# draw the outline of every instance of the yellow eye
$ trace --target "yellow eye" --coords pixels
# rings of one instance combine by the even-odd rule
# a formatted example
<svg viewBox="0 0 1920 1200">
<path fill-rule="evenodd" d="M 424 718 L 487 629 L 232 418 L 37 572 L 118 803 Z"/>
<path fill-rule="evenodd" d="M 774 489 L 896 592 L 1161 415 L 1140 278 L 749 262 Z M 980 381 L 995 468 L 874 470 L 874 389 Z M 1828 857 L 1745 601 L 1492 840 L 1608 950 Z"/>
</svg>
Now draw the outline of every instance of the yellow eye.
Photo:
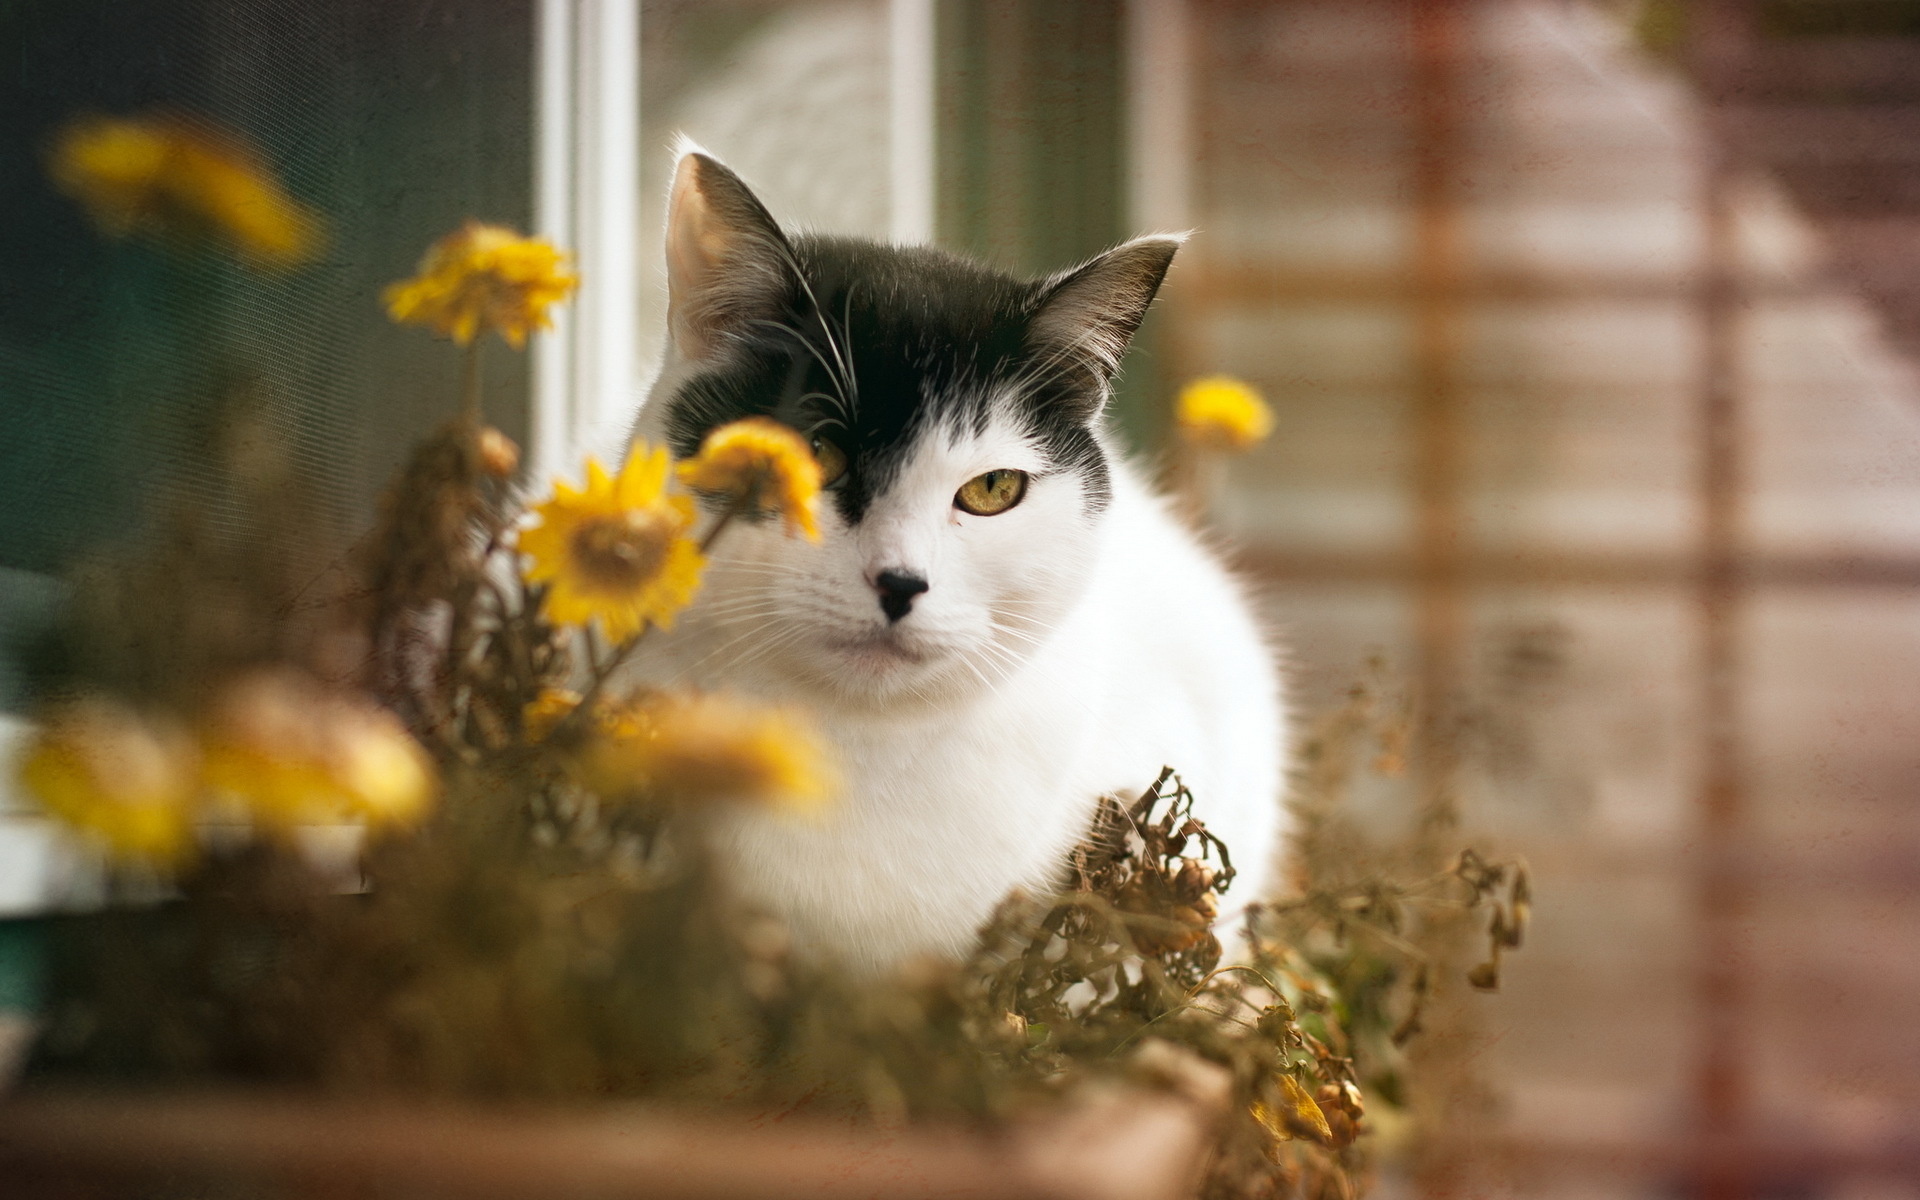
<svg viewBox="0 0 1920 1200">
<path fill-rule="evenodd" d="M 848 464 L 846 455 L 837 445 L 823 437 L 816 436 L 811 439 L 810 446 L 820 468 L 821 482 L 823 486 L 834 483 L 845 473 Z"/>
<path fill-rule="evenodd" d="M 985 516 L 1001 514 L 1016 505 L 1024 498 L 1029 476 L 1020 470 L 1000 469 L 987 472 L 970 480 L 959 489 L 955 496 L 955 505 L 969 514 Z"/>
</svg>

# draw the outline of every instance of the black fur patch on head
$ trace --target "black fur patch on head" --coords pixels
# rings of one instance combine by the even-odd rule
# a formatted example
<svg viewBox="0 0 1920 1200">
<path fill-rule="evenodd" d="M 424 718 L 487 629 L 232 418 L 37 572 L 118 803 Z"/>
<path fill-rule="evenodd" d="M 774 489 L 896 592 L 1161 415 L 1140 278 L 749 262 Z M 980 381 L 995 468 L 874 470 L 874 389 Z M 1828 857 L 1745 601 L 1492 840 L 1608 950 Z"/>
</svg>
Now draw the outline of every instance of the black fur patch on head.
<svg viewBox="0 0 1920 1200">
<path fill-rule="evenodd" d="M 984 431 L 992 402 L 1011 403 L 1013 416 L 1040 446 L 1052 469 L 1081 477 L 1089 513 L 1103 510 L 1112 493 L 1108 460 L 1094 433 L 1107 389 L 1107 365 L 1076 342 L 1041 335 L 1036 318 L 1075 276 L 1027 283 L 938 250 L 888 247 L 854 240 L 797 237 L 790 240 L 785 295 L 769 298 L 765 313 L 728 331 L 723 352 L 711 355 L 666 403 L 668 440 L 675 457 L 691 456 L 709 429 L 743 417 L 766 414 L 808 435 L 829 440 L 845 453 L 849 468 L 830 494 L 848 524 L 857 523 L 888 484 L 922 431 L 948 424 Z M 1149 300 L 1165 266 L 1164 258 L 1145 293 Z"/>
</svg>

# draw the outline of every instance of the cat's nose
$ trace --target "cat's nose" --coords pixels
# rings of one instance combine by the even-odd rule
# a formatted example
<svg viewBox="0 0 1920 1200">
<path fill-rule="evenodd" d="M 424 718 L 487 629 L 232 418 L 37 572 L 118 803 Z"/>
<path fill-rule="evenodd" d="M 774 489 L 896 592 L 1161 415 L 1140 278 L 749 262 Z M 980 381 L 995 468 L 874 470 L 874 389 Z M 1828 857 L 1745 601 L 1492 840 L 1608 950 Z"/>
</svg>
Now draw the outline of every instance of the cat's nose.
<svg viewBox="0 0 1920 1200">
<path fill-rule="evenodd" d="M 879 602 L 890 623 L 896 623 L 905 617 L 910 610 L 914 597 L 929 590 L 930 586 L 926 579 L 914 574 L 894 571 L 881 571 L 874 577 L 874 585 L 879 594 Z"/>
</svg>

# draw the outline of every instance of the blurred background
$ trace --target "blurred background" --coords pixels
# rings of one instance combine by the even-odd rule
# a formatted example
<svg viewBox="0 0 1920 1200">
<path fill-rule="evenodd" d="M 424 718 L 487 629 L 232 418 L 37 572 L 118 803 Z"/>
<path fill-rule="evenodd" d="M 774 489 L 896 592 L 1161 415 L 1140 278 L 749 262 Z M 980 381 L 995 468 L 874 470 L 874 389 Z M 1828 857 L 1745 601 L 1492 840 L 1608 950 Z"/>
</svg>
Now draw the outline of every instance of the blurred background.
<svg viewBox="0 0 1920 1200">
<path fill-rule="evenodd" d="M 1171 393 L 1191 377 L 1224 371 L 1256 383 L 1276 410 L 1276 433 L 1216 481 L 1212 518 L 1289 646 L 1303 722 L 1379 669 L 1406 693 L 1433 745 L 1412 788 L 1449 797 L 1468 841 L 1532 863 L 1537 924 L 1494 995 L 1456 996 L 1433 1035 L 1462 1081 L 1422 1167 L 1387 1188 L 1407 1195 L 1917 1197 L 1920 1193 L 1920 385 L 1920 4 L 1899 0 L 1273 0 L 866 0 L 760 3 L 743 0 L 21 0 L 1 10 L 0 196 L 0 639 L 23 647 L 84 547 L 137 533 L 141 497 L 192 486 L 213 388 L 189 366 L 210 338 L 303 458 L 342 537 L 366 521 L 378 482 L 449 405 L 450 384 L 380 317 L 376 292 L 467 214 L 537 229 L 579 249 L 587 288 L 531 362 L 489 347 L 487 410 L 545 469 L 620 440 L 658 356 L 664 297 L 657 251 L 673 133 L 684 131 L 739 170 L 788 225 L 964 249 L 1020 271 L 1052 271 L 1145 229 L 1194 229 L 1129 364 L 1117 417 L 1142 454 L 1161 451 Z M 323 262 L 267 289 L 234 272 L 216 312 L 176 312 L 152 256 L 102 246 L 41 169 L 51 134 L 73 114 L 157 109 L 200 113 L 255 140 L 332 227 Z M 75 876 L 30 816 L 0 816 L 0 907 L 23 916 L 73 894 Z M 1411 820 L 1402 787 L 1359 797 L 1383 831 Z M 15 652 L 0 671 L 0 706 L 18 710 L 32 662 Z M 0 1007 L 30 1000 L 0 969 Z"/>
</svg>

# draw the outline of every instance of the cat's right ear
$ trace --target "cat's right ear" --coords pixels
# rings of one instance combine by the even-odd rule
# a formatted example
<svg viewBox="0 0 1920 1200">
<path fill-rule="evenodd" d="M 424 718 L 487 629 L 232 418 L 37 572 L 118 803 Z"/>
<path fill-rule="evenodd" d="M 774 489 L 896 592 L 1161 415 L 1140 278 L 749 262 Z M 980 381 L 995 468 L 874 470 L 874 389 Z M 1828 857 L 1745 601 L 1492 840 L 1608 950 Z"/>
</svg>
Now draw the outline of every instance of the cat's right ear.
<svg viewBox="0 0 1920 1200">
<path fill-rule="evenodd" d="M 710 356 L 729 337 L 747 332 L 756 321 L 775 319 L 788 302 L 793 286 L 791 249 L 776 222 L 740 178 L 718 160 L 684 143 L 676 167 L 669 203 L 665 254 L 669 289 L 668 326 L 674 349 L 684 358 L 696 360 Z"/>
<path fill-rule="evenodd" d="M 1104 387 L 1117 375 L 1123 357 L 1162 282 L 1176 252 L 1186 239 L 1185 233 L 1139 236 L 1043 283 L 1028 336 L 1036 347 L 1075 353 L 1095 372 Z"/>
</svg>

